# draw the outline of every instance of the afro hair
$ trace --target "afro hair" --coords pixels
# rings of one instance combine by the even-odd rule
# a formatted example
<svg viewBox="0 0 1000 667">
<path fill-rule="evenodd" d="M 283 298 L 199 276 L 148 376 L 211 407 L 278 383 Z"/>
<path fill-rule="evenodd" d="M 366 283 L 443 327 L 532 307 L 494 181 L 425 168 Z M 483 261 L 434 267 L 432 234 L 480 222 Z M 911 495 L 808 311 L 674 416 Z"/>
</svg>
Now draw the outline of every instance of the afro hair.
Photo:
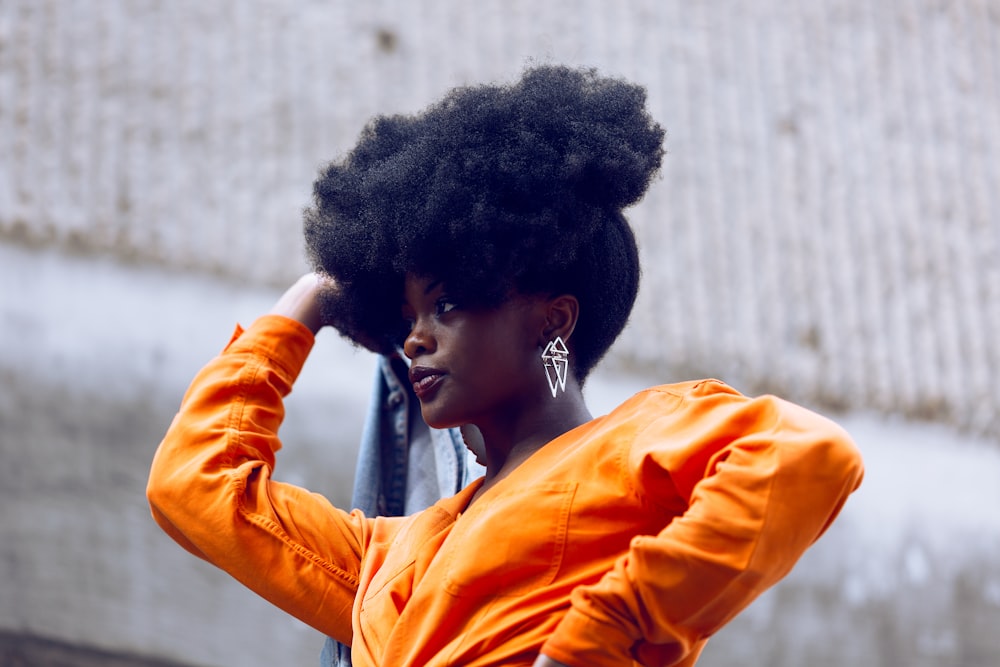
<svg viewBox="0 0 1000 667">
<path fill-rule="evenodd" d="M 621 210 L 641 199 L 662 161 L 664 131 L 647 115 L 644 88 L 588 70 L 545 65 L 528 70 L 512 85 L 485 85 L 457 88 L 417 116 L 378 116 L 367 125 L 354 149 L 344 159 L 324 167 L 314 185 L 314 200 L 303 218 L 307 252 L 315 269 L 332 277 L 339 286 L 322 303 L 324 318 L 349 339 L 382 354 L 398 348 L 405 334 L 400 310 L 403 280 L 408 273 L 442 281 L 452 299 L 467 306 L 494 307 L 512 294 L 574 294 L 581 306 L 572 342 L 575 375 L 582 381 L 624 328 L 638 291 L 639 267 L 635 238 Z"/>
</svg>

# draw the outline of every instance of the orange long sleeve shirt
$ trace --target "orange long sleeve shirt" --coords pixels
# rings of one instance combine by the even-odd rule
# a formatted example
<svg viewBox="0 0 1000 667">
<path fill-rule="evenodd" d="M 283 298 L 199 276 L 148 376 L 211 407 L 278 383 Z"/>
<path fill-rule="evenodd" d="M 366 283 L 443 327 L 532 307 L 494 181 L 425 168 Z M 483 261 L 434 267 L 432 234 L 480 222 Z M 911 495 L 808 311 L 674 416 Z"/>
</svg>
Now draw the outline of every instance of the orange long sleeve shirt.
<svg viewBox="0 0 1000 667">
<path fill-rule="evenodd" d="M 823 533 L 862 478 L 862 466 L 856 447 L 839 427 L 816 414 L 773 397 L 748 398 L 713 380 L 655 387 L 637 394 L 613 411 L 556 438 L 469 506 L 480 481 L 413 517 L 373 518 L 335 508 L 324 497 L 272 479 L 283 403 L 313 344 L 313 335 L 296 321 L 267 315 L 242 332 L 195 378 L 153 461 L 148 492 L 154 518 L 183 547 L 223 569 L 267 599 L 322 632 L 351 645 L 354 666 L 530 665 L 540 651 L 568 665 L 692 665 L 710 635 L 789 571 L 805 549 Z"/>
</svg>

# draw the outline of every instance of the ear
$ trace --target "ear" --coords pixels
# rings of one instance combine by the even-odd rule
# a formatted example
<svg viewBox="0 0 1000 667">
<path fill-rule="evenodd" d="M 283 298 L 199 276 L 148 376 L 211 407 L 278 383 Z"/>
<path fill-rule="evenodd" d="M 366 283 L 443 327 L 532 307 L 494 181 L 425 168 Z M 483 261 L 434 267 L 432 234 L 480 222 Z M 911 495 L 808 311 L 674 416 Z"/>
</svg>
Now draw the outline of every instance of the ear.
<svg viewBox="0 0 1000 667">
<path fill-rule="evenodd" d="M 541 333 L 542 337 L 541 347 L 543 347 L 558 336 L 562 338 L 564 342 L 568 343 L 577 323 L 579 314 L 579 302 L 574 295 L 564 294 L 548 299 L 546 304 L 544 329 Z"/>
</svg>

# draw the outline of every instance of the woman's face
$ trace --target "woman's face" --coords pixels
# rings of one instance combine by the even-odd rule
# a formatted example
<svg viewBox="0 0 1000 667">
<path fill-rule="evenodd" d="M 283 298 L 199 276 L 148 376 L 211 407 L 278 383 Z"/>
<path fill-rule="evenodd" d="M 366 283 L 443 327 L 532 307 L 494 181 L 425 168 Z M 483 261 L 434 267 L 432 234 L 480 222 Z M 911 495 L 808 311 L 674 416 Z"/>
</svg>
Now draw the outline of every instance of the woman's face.
<svg viewBox="0 0 1000 667">
<path fill-rule="evenodd" d="M 548 396 L 548 389 L 538 354 L 545 318 L 545 301 L 537 297 L 514 296 L 495 308 L 468 308 L 450 299 L 443 284 L 435 280 L 408 275 L 405 281 L 402 314 L 411 327 L 403 345 L 404 353 L 412 360 L 410 378 L 420 403 L 424 420 L 434 428 L 452 427 L 468 423 L 494 422 L 498 419 L 516 420 L 522 411 Z"/>
</svg>

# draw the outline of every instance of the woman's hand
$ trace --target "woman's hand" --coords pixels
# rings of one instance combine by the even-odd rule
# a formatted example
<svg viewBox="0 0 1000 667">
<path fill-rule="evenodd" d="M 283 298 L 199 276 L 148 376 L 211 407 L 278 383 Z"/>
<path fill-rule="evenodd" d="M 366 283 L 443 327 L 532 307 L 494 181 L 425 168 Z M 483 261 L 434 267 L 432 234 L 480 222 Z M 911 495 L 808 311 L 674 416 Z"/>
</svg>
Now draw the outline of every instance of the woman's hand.
<svg viewBox="0 0 1000 667">
<path fill-rule="evenodd" d="M 322 291 L 330 289 L 333 285 L 330 279 L 315 273 L 308 273 L 299 278 L 279 299 L 271 309 L 270 314 L 282 315 L 298 321 L 308 328 L 315 334 L 322 328 L 323 324 L 319 303 L 319 296 Z"/>
<path fill-rule="evenodd" d="M 570 667 L 562 663 L 554 660 L 548 657 L 540 653 L 533 664 L 533 667 Z"/>
</svg>

